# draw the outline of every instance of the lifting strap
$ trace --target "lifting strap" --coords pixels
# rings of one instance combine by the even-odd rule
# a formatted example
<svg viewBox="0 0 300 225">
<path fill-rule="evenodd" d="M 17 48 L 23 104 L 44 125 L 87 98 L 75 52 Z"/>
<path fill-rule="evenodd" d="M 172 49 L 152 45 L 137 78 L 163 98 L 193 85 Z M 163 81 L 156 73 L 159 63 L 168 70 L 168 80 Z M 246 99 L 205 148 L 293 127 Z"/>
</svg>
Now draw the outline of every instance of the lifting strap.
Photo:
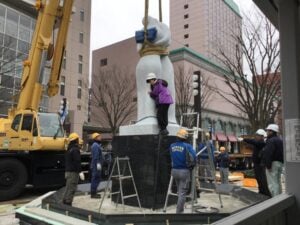
<svg viewBox="0 0 300 225">
<path fill-rule="evenodd" d="M 157 46 L 153 44 L 147 40 L 147 28 L 148 20 L 149 4 L 149 0 L 145 0 L 145 6 L 144 25 L 144 40 L 143 45 L 139 53 L 141 57 L 147 55 L 168 55 L 169 53 L 166 47 L 158 46 Z M 159 21 L 162 22 L 162 5 L 161 0 L 159 0 Z"/>
</svg>

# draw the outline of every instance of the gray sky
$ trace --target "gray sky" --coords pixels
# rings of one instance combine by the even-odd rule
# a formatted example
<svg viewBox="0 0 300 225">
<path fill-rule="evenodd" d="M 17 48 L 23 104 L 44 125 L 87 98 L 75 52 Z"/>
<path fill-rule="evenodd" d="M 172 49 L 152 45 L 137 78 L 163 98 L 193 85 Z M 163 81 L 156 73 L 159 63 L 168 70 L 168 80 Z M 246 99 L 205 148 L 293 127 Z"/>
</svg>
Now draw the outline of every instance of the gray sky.
<svg viewBox="0 0 300 225">
<path fill-rule="evenodd" d="M 97 49 L 134 36 L 136 30 L 142 29 L 142 25 L 141 21 L 144 15 L 144 0 L 92 0 L 91 42 L 91 50 Z M 163 0 L 162 3 L 163 18 L 163 22 L 169 25 L 169 0 Z M 149 0 L 149 15 L 153 16 L 158 18 L 158 0 Z M 241 11 L 247 11 L 251 8 L 252 2 L 251 0 L 234 0 L 239 6 Z M 187 1 L 189 0 L 182 0 Z"/>
</svg>

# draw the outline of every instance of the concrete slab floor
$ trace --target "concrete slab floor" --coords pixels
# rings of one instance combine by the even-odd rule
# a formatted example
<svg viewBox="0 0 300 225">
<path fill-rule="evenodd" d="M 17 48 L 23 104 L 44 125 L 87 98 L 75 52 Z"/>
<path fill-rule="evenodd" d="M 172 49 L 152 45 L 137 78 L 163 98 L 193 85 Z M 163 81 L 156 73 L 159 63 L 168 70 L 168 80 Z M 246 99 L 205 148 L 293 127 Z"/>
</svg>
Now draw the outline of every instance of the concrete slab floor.
<svg viewBox="0 0 300 225">
<path fill-rule="evenodd" d="M 230 213 L 241 209 L 249 205 L 241 201 L 237 198 L 233 197 L 230 195 L 221 195 L 222 200 L 223 204 L 223 209 L 220 203 L 218 194 L 209 192 L 201 192 L 200 196 L 194 204 L 195 208 L 206 207 L 201 211 L 206 210 L 207 213 L 212 212 L 213 208 L 217 209 L 219 213 Z M 106 195 L 103 204 L 101 208 L 101 213 L 108 214 L 120 214 L 141 213 L 141 214 L 145 213 L 150 214 L 163 213 L 163 209 L 151 210 L 153 209 L 142 209 L 142 211 L 137 207 L 130 206 L 126 205 L 123 207 L 121 203 L 117 205 L 109 199 L 109 195 Z M 74 197 L 73 206 L 75 207 L 97 212 L 99 212 L 99 210 L 101 199 L 91 199 L 89 195 L 81 195 Z M 167 208 L 167 213 L 176 213 L 176 205 L 172 205 Z M 191 213 L 191 203 L 190 201 L 186 203 L 185 209 L 185 213 Z M 104 193 L 100 192 L 103 198 Z"/>
</svg>

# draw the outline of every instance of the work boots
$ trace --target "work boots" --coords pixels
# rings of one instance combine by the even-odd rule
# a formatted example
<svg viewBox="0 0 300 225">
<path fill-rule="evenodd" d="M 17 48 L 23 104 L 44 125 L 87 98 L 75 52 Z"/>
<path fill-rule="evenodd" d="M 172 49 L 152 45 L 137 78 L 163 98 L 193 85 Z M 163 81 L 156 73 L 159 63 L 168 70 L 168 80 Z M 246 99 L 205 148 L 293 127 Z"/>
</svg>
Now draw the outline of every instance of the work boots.
<svg viewBox="0 0 300 225">
<path fill-rule="evenodd" d="M 163 135 L 164 136 L 169 134 L 168 130 L 166 129 L 164 129 L 160 131 L 160 135 Z"/>
<path fill-rule="evenodd" d="M 67 205 L 72 206 L 72 202 L 69 202 L 65 200 L 64 199 L 62 203 L 65 205 Z"/>
<path fill-rule="evenodd" d="M 91 193 L 91 198 L 101 198 L 101 195 L 96 193 Z"/>
</svg>

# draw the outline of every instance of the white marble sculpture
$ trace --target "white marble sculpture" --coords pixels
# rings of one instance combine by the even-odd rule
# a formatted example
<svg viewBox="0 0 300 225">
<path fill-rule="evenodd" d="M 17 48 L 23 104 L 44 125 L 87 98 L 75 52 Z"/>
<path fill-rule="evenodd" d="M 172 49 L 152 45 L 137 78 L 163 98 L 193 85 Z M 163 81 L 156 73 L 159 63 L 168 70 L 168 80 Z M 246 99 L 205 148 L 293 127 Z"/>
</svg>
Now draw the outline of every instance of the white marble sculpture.
<svg viewBox="0 0 300 225">
<path fill-rule="evenodd" d="M 168 114 L 169 120 L 168 129 L 171 134 L 178 130 L 175 114 L 175 94 L 174 73 L 173 66 L 167 54 L 163 53 L 163 50 L 167 51 L 167 47 L 170 45 L 171 39 L 171 34 L 167 25 L 158 21 L 158 20 L 149 16 L 148 21 L 147 29 L 156 27 L 157 33 L 154 41 L 150 43 L 150 45 L 143 46 L 143 44 L 138 43 L 137 48 L 141 56 L 136 68 L 137 100 L 138 98 L 137 110 L 138 108 L 137 122 L 135 125 L 122 127 L 120 129 L 120 135 L 133 134 L 143 134 L 147 133 L 156 134 L 158 133 L 158 127 L 157 123 L 155 102 L 149 95 L 150 85 L 146 81 L 146 77 L 150 72 L 155 73 L 158 79 L 165 79 L 168 83 L 168 87 L 174 100 L 174 104 L 170 105 Z M 160 49 L 157 52 L 150 50 L 154 48 Z M 172 129 L 173 126 L 176 130 Z"/>
</svg>

